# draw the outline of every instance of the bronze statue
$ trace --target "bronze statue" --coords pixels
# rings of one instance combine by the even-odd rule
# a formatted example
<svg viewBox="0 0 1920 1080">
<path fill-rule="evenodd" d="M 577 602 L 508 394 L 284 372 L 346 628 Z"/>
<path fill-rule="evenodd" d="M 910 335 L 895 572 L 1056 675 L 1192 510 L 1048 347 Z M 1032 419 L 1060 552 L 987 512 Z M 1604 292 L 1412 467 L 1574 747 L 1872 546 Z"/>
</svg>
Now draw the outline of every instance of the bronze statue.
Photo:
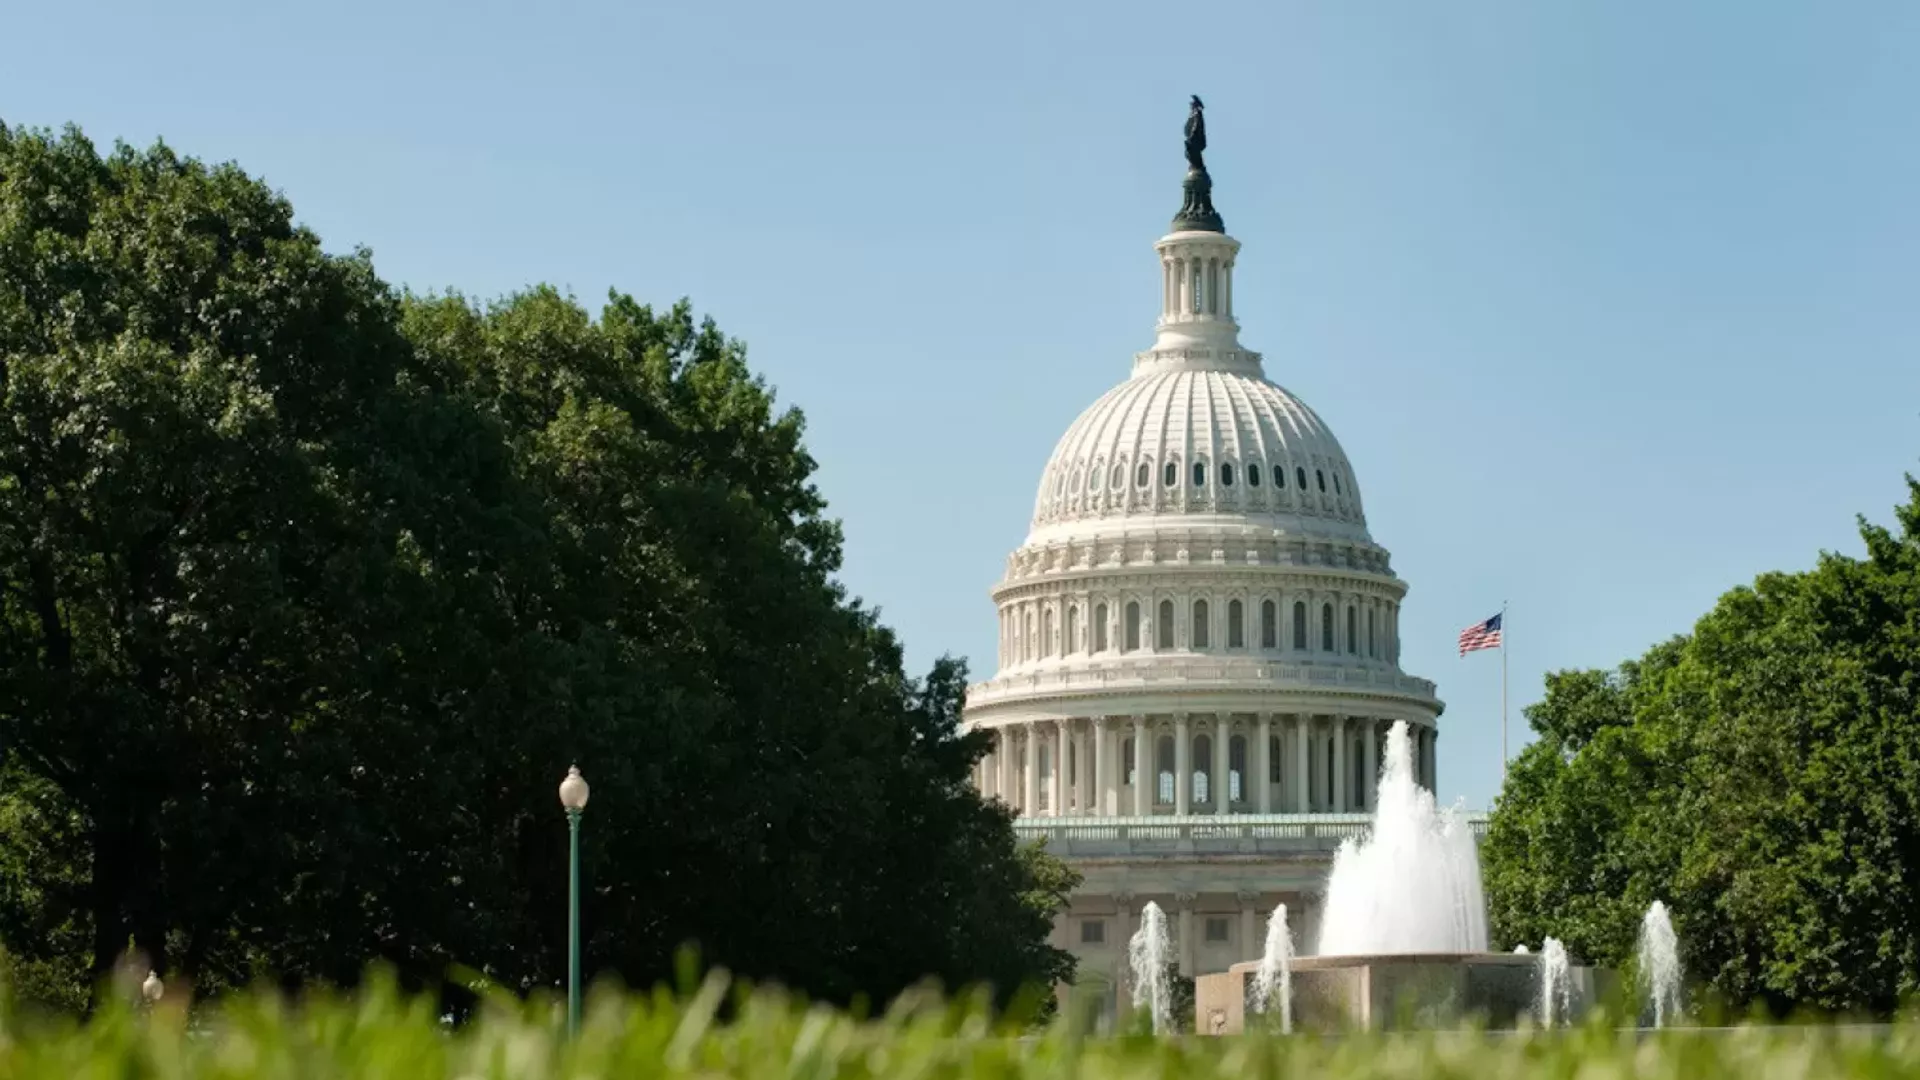
<svg viewBox="0 0 1920 1080">
<path fill-rule="evenodd" d="M 1174 231 L 1205 231 L 1224 233 L 1224 223 L 1211 201 L 1211 179 L 1207 172 L 1203 157 L 1207 145 L 1203 103 L 1197 95 L 1192 95 L 1190 114 L 1185 126 L 1185 153 L 1189 168 L 1182 185 L 1183 205 L 1172 221 Z"/>
<path fill-rule="evenodd" d="M 1205 172 L 1203 154 L 1207 144 L 1206 138 L 1203 103 L 1197 95 L 1192 95 L 1191 100 L 1190 114 L 1185 126 L 1185 152 L 1191 170 Z"/>
</svg>

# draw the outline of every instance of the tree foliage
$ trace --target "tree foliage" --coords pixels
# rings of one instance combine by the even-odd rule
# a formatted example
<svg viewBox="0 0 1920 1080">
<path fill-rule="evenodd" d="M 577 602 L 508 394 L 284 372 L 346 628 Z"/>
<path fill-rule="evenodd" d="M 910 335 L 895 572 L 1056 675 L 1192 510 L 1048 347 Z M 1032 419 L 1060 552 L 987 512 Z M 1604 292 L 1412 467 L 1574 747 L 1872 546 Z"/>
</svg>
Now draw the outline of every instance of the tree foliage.
<svg viewBox="0 0 1920 1080">
<path fill-rule="evenodd" d="M 551 986 L 564 970 L 565 830 L 553 786 L 575 760 L 594 786 L 583 832 L 589 967 L 639 981 L 663 976 L 680 946 L 696 942 L 710 960 L 831 998 L 889 995 L 927 974 L 956 984 L 990 979 L 1003 994 L 1062 975 L 1066 957 L 1044 941 L 1065 888 L 1058 863 L 1015 847 L 1006 811 L 973 795 L 966 778 L 985 746 L 957 728 L 965 667 L 943 660 L 925 680 L 906 678 L 894 636 L 836 584 L 841 535 L 813 484 L 800 413 L 778 408 L 737 344 L 682 304 L 662 313 L 615 294 L 598 317 L 546 287 L 483 306 L 456 296 L 398 297 L 376 278 L 368 254 L 328 256 L 283 200 L 233 166 L 209 168 L 160 148 L 101 156 L 79 135 L 0 130 L 0 778 L 0 941 L 64 992 L 106 972 L 131 942 L 160 966 L 215 989 L 259 975 L 350 983 L 376 958 L 423 982 L 464 963 L 511 987 Z"/>
<path fill-rule="evenodd" d="M 1768 574 L 1727 594 L 1688 636 L 1660 645 L 1617 672 L 1565 671 L 1548 677 L 1546 698 L 1527 713 L 1540 738 L 1513 762 L 1483 852 L 1495 936 L 1507 945 L 1558 935 L 1577 954 L 1614 966 L 1630 963 L 1642 912 L 1654 898 L 1671 907 L 1689 972 L 1734 1003 L 1887 1014 L 1920 985 L 1920 800 L 1920 483 L 1908 478 L 1909 501 L 1897 510 L 1896 530 L 1861 522 L 1865 558 L 1825 554 L 1810 572 Z"/>
</svg>

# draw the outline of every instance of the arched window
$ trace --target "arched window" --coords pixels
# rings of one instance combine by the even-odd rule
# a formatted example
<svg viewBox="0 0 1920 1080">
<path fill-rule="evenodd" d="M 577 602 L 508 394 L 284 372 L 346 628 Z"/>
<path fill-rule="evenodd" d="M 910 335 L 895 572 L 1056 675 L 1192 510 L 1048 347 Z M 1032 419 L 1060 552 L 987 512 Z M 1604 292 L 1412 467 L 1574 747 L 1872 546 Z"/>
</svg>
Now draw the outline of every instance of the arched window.
<svg viewBox="0 0 1920 1080">
<path fill-rule="evenodd" d="M 1228 648 L 1238 649 L 1245 647 L 1244 621 L 1244 604 L 1238 599 L 1234 599 L 1229 602 L 1228 617 Z"/>
<path fill-rule="evenodd" d="M 1112 467 L 1110 481 L 1110 487 L 1115 491 L 1119 491 L 1123 486 L 1125 474 L 1123 465 L 1116 464 Z"/>
<path fill-rule="evenodd" d="M 1336 471 L 1333 475 L 1333 481 L 1334 493 L 1338 495 L 1342 494 L 1339 473 Z"/>
<path fill-rule="evenodd" d="M 1327 489 L 1325 476 L 1322 470 L 1316 469 L 1315 474 L 1318 488 L 1321 493 L 1325 493 Z"/>
<path fill-rule="evenodd" d="M 1175 796 L 1175 766 L 1174 741 L 1171 736 L 1163 735 L 1157 740 L 1156 751 L 1156 801 L 1161 805 L 1173 804 Z"/>
<path fill-rule="evenodd" d="M 1242 803 L 1247 802 L 1247 741 L 1243 735 L 1232 735 L 1229 741 L 1229 755 L 1228 794 L 1231 802 Z"/>
<path fill-rule="evenodd" d="M 1136 472 L 1136 487 L 1145 488 L 1149 485 L 1151 473 L 1150 464 L 1143 462 L 1138 465 Z"/>
<path fill-rule="evenodd" d="M 1126 651 L 1133 651 L 1141 648 L 1141 612 L 1138 602 L 1129 602 L 1125 610 L 1124 647 Z"/>
<path fill-rule="evenodd" d="M 1323 604 L 1321 632 L 1322 641 L 1321 646 L 1323 652 L 1336 652 L 1335 633 L 1335 622 L 1334 611 L 1330 603 Z"/>
<path fill-rule="evenodd" d="M 1193 647 L 1197 649 L 1210 647 L 1210 613 L 1207 601 L 1203 599 L 1194 601 L 1192 613 L 1193 621 L 1191 638 Z"/>
<path fill-rule="evenodd" d="M 1221 463 L 1219 470 L 1219 477 L 1221 485 L 1225 487 L 1231 487 L 1234 483 L 1234 466 L 1230 463 Z"/>
<path fill-rule="evenodd" d="M 1346 611 L 1347 653 L 1357 655 L 1359 650 L 1358 644 L 1357 613 L 1355 607 L 1349 606 Z"/>
<path fill-rule="evenodd" d="M 1283 467 L 1275 466 L 1272 475 L 1274 487 L 1278 490 L 1284 490 L 1286 486 L 1286 479 Z"/>
<path fill-rule="evenodd" d="M 1269 736 L 1269 766 L 1267 780 L 1269 784 L 1281 783 L 1285 773 L 1282 758 L 1282 740 L 1278 735 Z"/>
<path fill-rule="evenodd" d="M 1304 492 L 1307 488 L 1307 481 L 1304 467 L 1296 466 L 1296 474 L 1297 486 Z"/>
<path fill-rule="evenodd" d="M 1376 611 L 1370 607 L 1367 613 L 1367 654 L 1369 658 L 1378 659 L 1376 631 Z"/>
<path fill-rule="evenodd" d="M 1087 472 L 1088 492 L 1096 494 L 1101 490 L 1104 479 L 1104 471 L 1100 466 L 1096 465 Z"/>
<path fill-rule="evenodd" d="M 1206 481 L 1206 463 L 1203 461 L 1195 461 L 1192 467 L 1193 486 L 1198 487 L 1204 486 Z"/>
<path fill-rule="evenodd" d="M 1129 736 L 1122 740 L 1122 770 L 1125 785 L 1131 787 L 1137 782 L 1137 775 L 1135 753 L 1135 743 L 1133 737 Z"/>
<path fill-rule="evenodd" d="M 1270 650 L 1276 648 L 1277 630 L 1277 613 L 1275 601 L 1269 600 L 1263 601 L 1261 611 L 1261 648 Z"/>
<path fill-rule="evenodd" d="M 1162 600 L 1159 605 L 1156 647 L 1160 649 L 1172 649 L 1174 637 L 1174 609 L 1171 600 Z"/>
<path fill-rule="evenodd" d="M 1296 601 L 1293 610 L 1292 623 L 1292 640 L 1294 649 L 1305 651 L 1308 647 L 1307 618 L 1307 609 L 1304 601 Z"/>
<path fill-rule="evenodd" d="M 1108 648 L 1108 631 L 1107 624 L 1108 609 L 1104 603 L 1099 603 L 1094 610 L 1093 637 L 1094 641 L 1093 652 L 1105 652 Z"/>
<path fill-rule="evenodd" d="M 1178 482 L 1178 467 L 1176 462 L 1167 461 L 1163 469 L 1163 486 L 1169 488 L 1176 486 Z"/>
<path fill-rule="evenodd" d="M 1063 655 L 1071 655 L 1081 650 L 1079 618 L 1079 611 L 1077 605 L 1070 605 L 1067 610 L 1066 623 L 1066 640 Z"/>
<path fill-rule="evenodd" d="M 1053 655 L 1054 649 L 1054 617 L 1053 612 L 1050 608 L 1042 614 L 1042 636 L 1040 648 L 1042 657 L 1047 657 Z"/>
<path fill-rule="evenodd" d="M 1247 482 L 1249 486 L 1255 488 L 1259 487 L 1261 483 L 1260 468 L 1258 463 L 1249 463 L 1247 466 Z"/>
<path fill-rule="evenodd" d="M 1212 802 L 1212 794 L 1210 790 L 1212 756 L 1212 742 L 1209 735 L 1203 733 L 1193 736 L 1193 768 L 1191 788 L 1191 801 L 1197 805 L 1205 805 Z"/>
</svg>

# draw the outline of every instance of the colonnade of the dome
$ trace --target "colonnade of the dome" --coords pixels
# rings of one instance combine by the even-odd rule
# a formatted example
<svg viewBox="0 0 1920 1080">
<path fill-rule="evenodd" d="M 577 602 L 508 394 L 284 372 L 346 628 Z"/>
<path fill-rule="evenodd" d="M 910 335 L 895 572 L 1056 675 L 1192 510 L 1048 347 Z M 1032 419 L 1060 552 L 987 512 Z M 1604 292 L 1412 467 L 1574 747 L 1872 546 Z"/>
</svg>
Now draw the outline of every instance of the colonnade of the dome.
<svg viewBox="0 0 1920 1080">
<path fill-rule="evenodd" d="M 977 788 L 1028 816 L 1091 817 L 1254 813 L 1345 813 L 1369 811 L 1391 720 L 1375 716 L 1290 713 L 1088 716 L 1005 722 L 992 727 L 993 749 L 976 767 Z M 1411 729 L 1415 775 L 1423 786 L 1433 788 L 1436 730 L 1419 723 Z"/>
</svg>

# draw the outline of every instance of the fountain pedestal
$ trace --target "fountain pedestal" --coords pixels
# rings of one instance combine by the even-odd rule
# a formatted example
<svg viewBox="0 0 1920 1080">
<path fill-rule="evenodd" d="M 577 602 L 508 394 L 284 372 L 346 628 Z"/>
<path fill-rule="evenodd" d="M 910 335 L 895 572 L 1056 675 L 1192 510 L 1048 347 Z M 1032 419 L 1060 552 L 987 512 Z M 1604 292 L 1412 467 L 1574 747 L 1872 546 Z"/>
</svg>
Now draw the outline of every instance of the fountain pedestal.
<svg viewBox="0 0 1920 1080">
<path fill-rule="evenodd" d="M 1296 958 L 1291 965 L 1293 1022 L 1296 1031 L 1457 1027 L 1474 1020 L 1494 1028 L 1512 1028 L 1539 1010 L 1540 957 L 1499 953 L 1424 953 L 1370 956 L 1317 956 Z M 1237 1034 L 1259 1019 L 1248 1003 L 1258 962 L 1244 962 L 1218 974 L 1200 976 L 1195 984 L 1197 1034 Z M 1570 968 L 1566 1020 L 1576 1022 L 1595 1004 L 1607 973 L 1591 967 Z"/>
</svg>

